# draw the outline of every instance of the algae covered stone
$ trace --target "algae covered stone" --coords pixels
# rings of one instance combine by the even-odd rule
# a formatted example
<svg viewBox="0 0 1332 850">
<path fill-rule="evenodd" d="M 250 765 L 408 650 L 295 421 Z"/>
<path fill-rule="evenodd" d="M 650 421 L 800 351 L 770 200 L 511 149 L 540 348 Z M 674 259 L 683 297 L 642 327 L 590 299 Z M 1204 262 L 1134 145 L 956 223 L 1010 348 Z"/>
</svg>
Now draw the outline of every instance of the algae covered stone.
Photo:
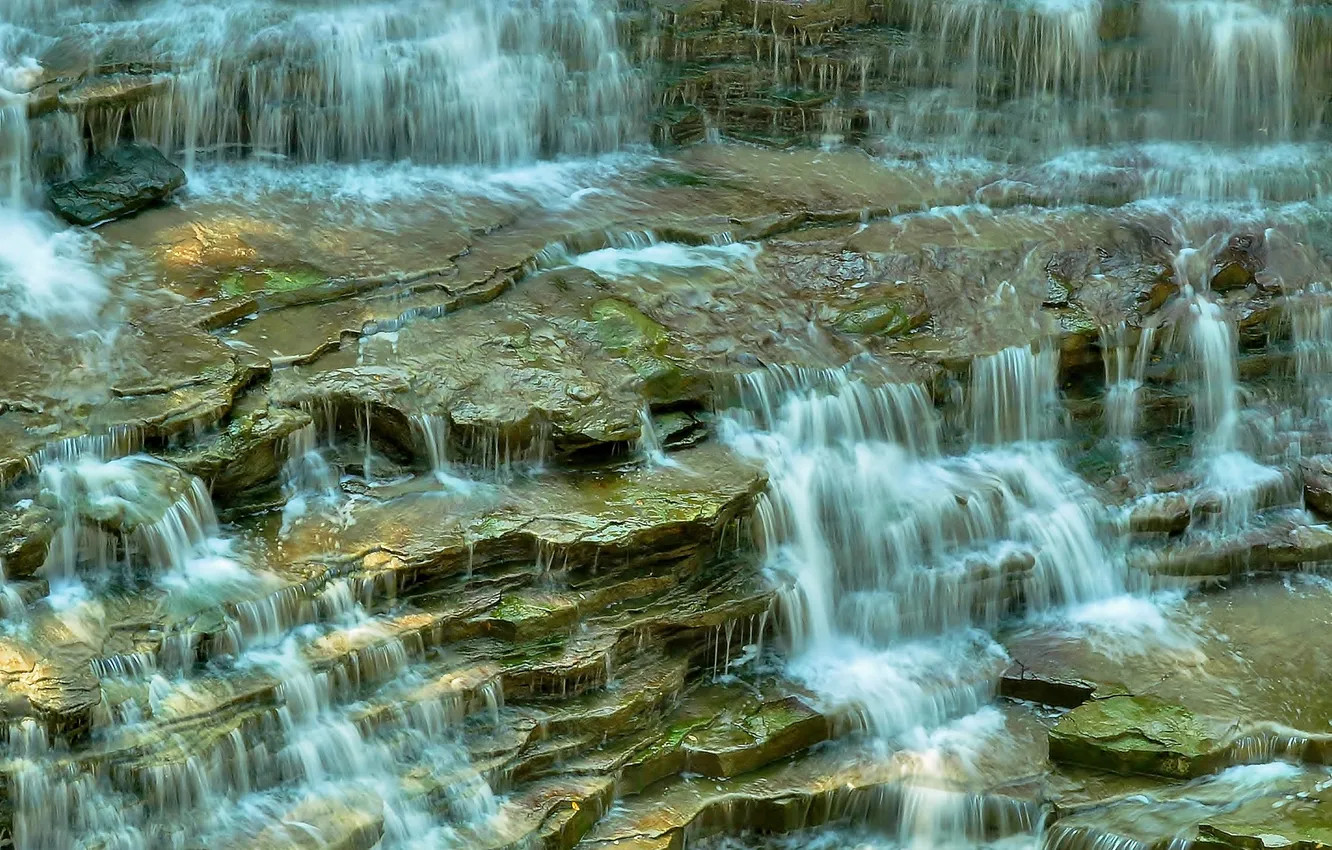
<svg viewBox="0 0 1332 850">
<path fill-rule="evenodd" d="M 1065 715 L 1049 732 L 1050 757 L 1056 761 L 1070 762 L 1117 772 L 1151 774 L 1177 778 L 1191 778 L 1210 772 L 1221 763 L 1221 748 L 1195 716 L 1183 707 L 1149 695 L 1139 696 L 1117 696 L 1089 701 Z"/>
<path fill-rule="evenodd" d="M 912 320 L 906 308 L 899 299 L 889 298 L 877 298 L 861 300 L 840 315 L 835 322 L 837 329 L 843 332 L 853 334 L 876 334 L 897 335 L 905 332 L 911 328 Z"/>
</svg>

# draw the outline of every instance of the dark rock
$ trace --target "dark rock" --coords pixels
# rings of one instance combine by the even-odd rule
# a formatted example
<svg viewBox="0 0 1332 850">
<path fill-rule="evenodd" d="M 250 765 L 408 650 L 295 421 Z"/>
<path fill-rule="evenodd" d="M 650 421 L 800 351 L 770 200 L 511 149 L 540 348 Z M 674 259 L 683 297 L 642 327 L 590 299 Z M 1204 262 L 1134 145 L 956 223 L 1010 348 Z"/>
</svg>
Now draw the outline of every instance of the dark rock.
<svg viewBox="0 0 1332 850">
<path fill-rule="evenodd" d="M 1005 671 L 1000 680 L 999 695 L 1010 699 L 1023 700 L 1061 708 L 1076 708 L 1092 697 L 1096 689 L 1094 684 L 1078 679 L 1044 675 L 1018 664 Z"/>
<path fill-rule="evenodd" d="M 141 145 L 125 145 L 99 156 L 91 162 L 85 176 L 51 186 L 48 192 L 49 203 L 60 216 L 74 224 L 91 225 L 125 216 L 161 202 L 186 183 L 186 175 L 179 167 L 169 161 L 155 148 Z"/>
</svg>

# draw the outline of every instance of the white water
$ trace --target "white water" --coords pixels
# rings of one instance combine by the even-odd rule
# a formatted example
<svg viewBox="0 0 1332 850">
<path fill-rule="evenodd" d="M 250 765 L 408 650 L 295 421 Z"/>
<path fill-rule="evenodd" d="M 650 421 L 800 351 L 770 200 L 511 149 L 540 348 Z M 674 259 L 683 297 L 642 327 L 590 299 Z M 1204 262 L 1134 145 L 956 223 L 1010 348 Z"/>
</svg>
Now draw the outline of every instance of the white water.
<svg viewBox="0 0 1332 850">
<path fill-rule="evenodd" d="M 616 279 L 637 277 L 658 282 L 668 275 L 685 277 L 704 270 L 755 270 L 755 261 L 761 249 L 757 243 L 733 242 L 721 237 L 716 244 L 688 245 L 676 242 L 661 242 L 652 232 L 608 234 L 609 247 L 572 255 L 564 245 L 557 245 L 547 249 L 544 261 L 553 266 L 569 265 L 583 268 L 605 277 Z"/>
<path fill-rule="evenodd" d="M 1037 441 L 1058 429 L 1050 357 L 1022 346 L 973 362 L 970 401 L 974 428 L 987 444 L 961 456 L 940 453 L 940 425 L 924 389 L 908 384 L 868 385 L 847 373 L 761 372 L 743 377 L 741 397 L 749 409 L 731 420 L 728 437 L 740 451 L 765 459 L 772 482 L 757 511 L 760 542 L 782 591 L 793 657 L 791 669 L 834 702 L 851 706 L 876 734 L 891 736 L 976 711 L 986 702 L 1004 655 L 983 633 L 1011 608 L 1016 587 L 1032 609 L 1105 598 L 1126 589 L 1125 567 L 1106 542 L 1107 518 L 1088 487 L 1063 467 L 1055 446 Z"/>
<path fill-rule="evenodd" d="M 613 149 L 637 136 L 642 94 L 638 76 L 626 63 L 617 41 L 613 7 L 598 0 L 479 2 L 460 0 L 310 4 L 270 0 L 223 3 L 189 0 L 130 5 L 70 3 L 67 15 L 87 22 L 81 34 L 96 56 L 144 55 L 172 69 L 168 91 L 131 107 L 122 120 L 132 122 L 137 134 L 190 163 L 199 155 L 232 155 L 247 148 L 252 154 L 306 160 L 411 159 L 418 162 L 517 162 L 553 154 L 591 153 Z M 42 34 L 58 20 L 38 8 L 17 12 L 17 23 Z"/>
<path fill-rule="evenodd" d="M 428 682 L 412 669 L 408 645 L 378 624 L 353 598 L 349 582 L 334 578 L 314 597 L 248 565 L 220 527 L 203 483 L 151 457 L 136 455 L 105 460 L 90 451 L 107 441 L 85 441 L 84 454 L 67 445 L 38 466 L 45 494 L 64 519 L 45 568 L 54 585 L 48 602 L 66 627 L 96 633 L 105 614 L 100 601 L 149 575 L 165 596 L 159 603 L 170 616 L 184 618 L 229 602 L 225 633 L 214 640 L 211 651 L 224 667 L 196 669 L 196 633 L 168 633 L 156 654 L 135 654 L 99 661 L 94 671 L 145 687 L 143 706 L 123 703 L 105 734 L 114 735 L 149 716 L 162 720 L 197 711 L 195 689 L 229 668 L 243 677 L 267 676 L 276 682 L 275 737 L 255 739 L 238 731 L 181 762 L 168 761 L 146 766 L 141 799 L 123 800 L 124 780 L 75 766 L 32 719 L 13 723 L 0 765 L 15 781 L 15 842 L 20 850 L 64 850 L 105 845 L 129 850 L 165 850 L 196 841 L 232 843 L 267 832 L 278 843 L 288 831 L 309 832 L 300 815 L 332 805 L 383 816 L 383 848 L 423 848 L 462 845 L 467 829 L 483 827 L 497 813 L 497 801 L 457 740 L 457 725 L 466 713 L 467 694 L 417 700 L 384 720 L 375 736 L 356 725 L 358 688 L 389 684 L 407 691 Z M 337 484 L 320 458 L 313 425 L 289 438 L 288 487 L 296 494 Z M 447 820 L 401 786 L 401 771 L 427 764 L 447 787 Z M 307 659 L 310 643 L 333 628 L 367 647 L 333 668 L 316 669 Z M 497 705 L 502 697 L 491 683 L 478 695 Z M 1 612 L 10 617 L 7 592 Z"/>
</svg>

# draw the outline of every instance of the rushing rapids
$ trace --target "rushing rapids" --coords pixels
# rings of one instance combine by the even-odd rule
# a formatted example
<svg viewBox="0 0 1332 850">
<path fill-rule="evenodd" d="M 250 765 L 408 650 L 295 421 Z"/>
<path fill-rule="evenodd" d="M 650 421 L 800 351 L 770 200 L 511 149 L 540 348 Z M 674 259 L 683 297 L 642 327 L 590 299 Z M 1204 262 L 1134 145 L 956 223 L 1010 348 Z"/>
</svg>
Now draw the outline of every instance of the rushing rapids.
<svg viewBox="0 0 1332 850">
<path fill-rule="evenodd" d="M 0 12 L 0 848 L 27 850 L 541 848 L 1227 849 L 1328 844 L 1332 806 L 1327 565 L 1332 562 L 1332 336 L 1328 15 L 1322 5 L 1252 0 L 381 0 L 9 1 Z"/>
</svg>

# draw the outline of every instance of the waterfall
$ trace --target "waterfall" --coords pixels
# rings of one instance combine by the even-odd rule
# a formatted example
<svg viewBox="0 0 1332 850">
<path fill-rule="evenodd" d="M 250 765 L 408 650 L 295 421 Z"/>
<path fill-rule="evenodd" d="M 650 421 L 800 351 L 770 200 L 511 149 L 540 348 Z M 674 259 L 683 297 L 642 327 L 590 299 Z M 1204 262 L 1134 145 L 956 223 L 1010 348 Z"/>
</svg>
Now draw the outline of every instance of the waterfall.
<svg viewBox="0 0 1332 850">
<path fill-rule="evenodd" d="M 661 437 L 657 431 L 650 408 L 645 404 L 640 412 L 640 435 L 637 445 L 637 449 L 649 467 L 677 467 L 678 463 L 669 456 L 663 447 Z"/>
<path fill-rule="evenodd" d="M 628 65 L 618 43 L 614 5 L 600 0 L 408 0 L 391 3 L 361 3 L 332 0 L 310 3 L 264 0 L 219 4 L 192 2 L 107 8 L 87 1 L 75 4 L 86 23 L 82 34 L 92 52 L 94 65 L 127 55 L 149 56 L 169 72 L 167 90 L 124 108 L 123 120 L 133 125 L 136 135 L 193 164 L 195 156 L 230 157 L 243 153 L 308 161 L 411 160 L 415 162 L 516 163 L 551 155 L 601 153 L 638 138 L 645 99 L 638 73 Z M 18 10 L 16 22 L 42 34 L 55 18 L 40 9 Z"/>
<path fill-rule="evenodd" d="M 1125 590 L 1124 563 L 1104 544 L 1105 513 L 1087 486 L 1064 468 L 1054 448 L 1033 439 L 1055 434 L 1053 357 L 1024 345 L 973 362 L 971 400 L 979 447 L 961 456 L 941 453 L 940 422 L 924 389 L 912 384 L 871 385 L 847 373 L 776 370 L 742 376 L 739 397 L 749 408 L 731 415 L 728 433 L 737 449 L 765 460 L 772 480 L 757 510 L 760 543 L 782 590 L 795 666 L 832 687 L 865 714 L 868 726 L 890 736 L 922 724 L 929 727 L 981 707 L 991 684 L 985 641 L 976 642 L 969 629 L 991 627 L 1012 607 L 1017 589 L 1032 608 L 1096 600 Z"/>
<path fill-rule="evenodd" d="M 1057 424 L 1058 398 L 1056 387 L 1058 352 L 1051 347 L 1036 353 L 1025 347 L 1010 347 L 993 355 L 977 358 L 972 365 L 971 393 L 973 436 L 978 443 L 989 444 L 1018 441 L 1036 441 L 1052 437 Z"/>
<path fill-rule="evenodd" d="M 1119 446 L 1122 469 L 1133 477 L 1138 476 L 1139 446 L 1136 440 L 1141 414 L 1142 401 L 1140 397 L 1145 382 L 1146 370 L 1154 349 L 1156 332 L 1154 327 L 1139 328 L 1136 345 L 1130 343 L 1130 331 L 1125 324 L 1112 328 L 1101 328 L 1100 341 L 1105 373 L 1104 418 L 1106 436 Z"/>
</svg>

